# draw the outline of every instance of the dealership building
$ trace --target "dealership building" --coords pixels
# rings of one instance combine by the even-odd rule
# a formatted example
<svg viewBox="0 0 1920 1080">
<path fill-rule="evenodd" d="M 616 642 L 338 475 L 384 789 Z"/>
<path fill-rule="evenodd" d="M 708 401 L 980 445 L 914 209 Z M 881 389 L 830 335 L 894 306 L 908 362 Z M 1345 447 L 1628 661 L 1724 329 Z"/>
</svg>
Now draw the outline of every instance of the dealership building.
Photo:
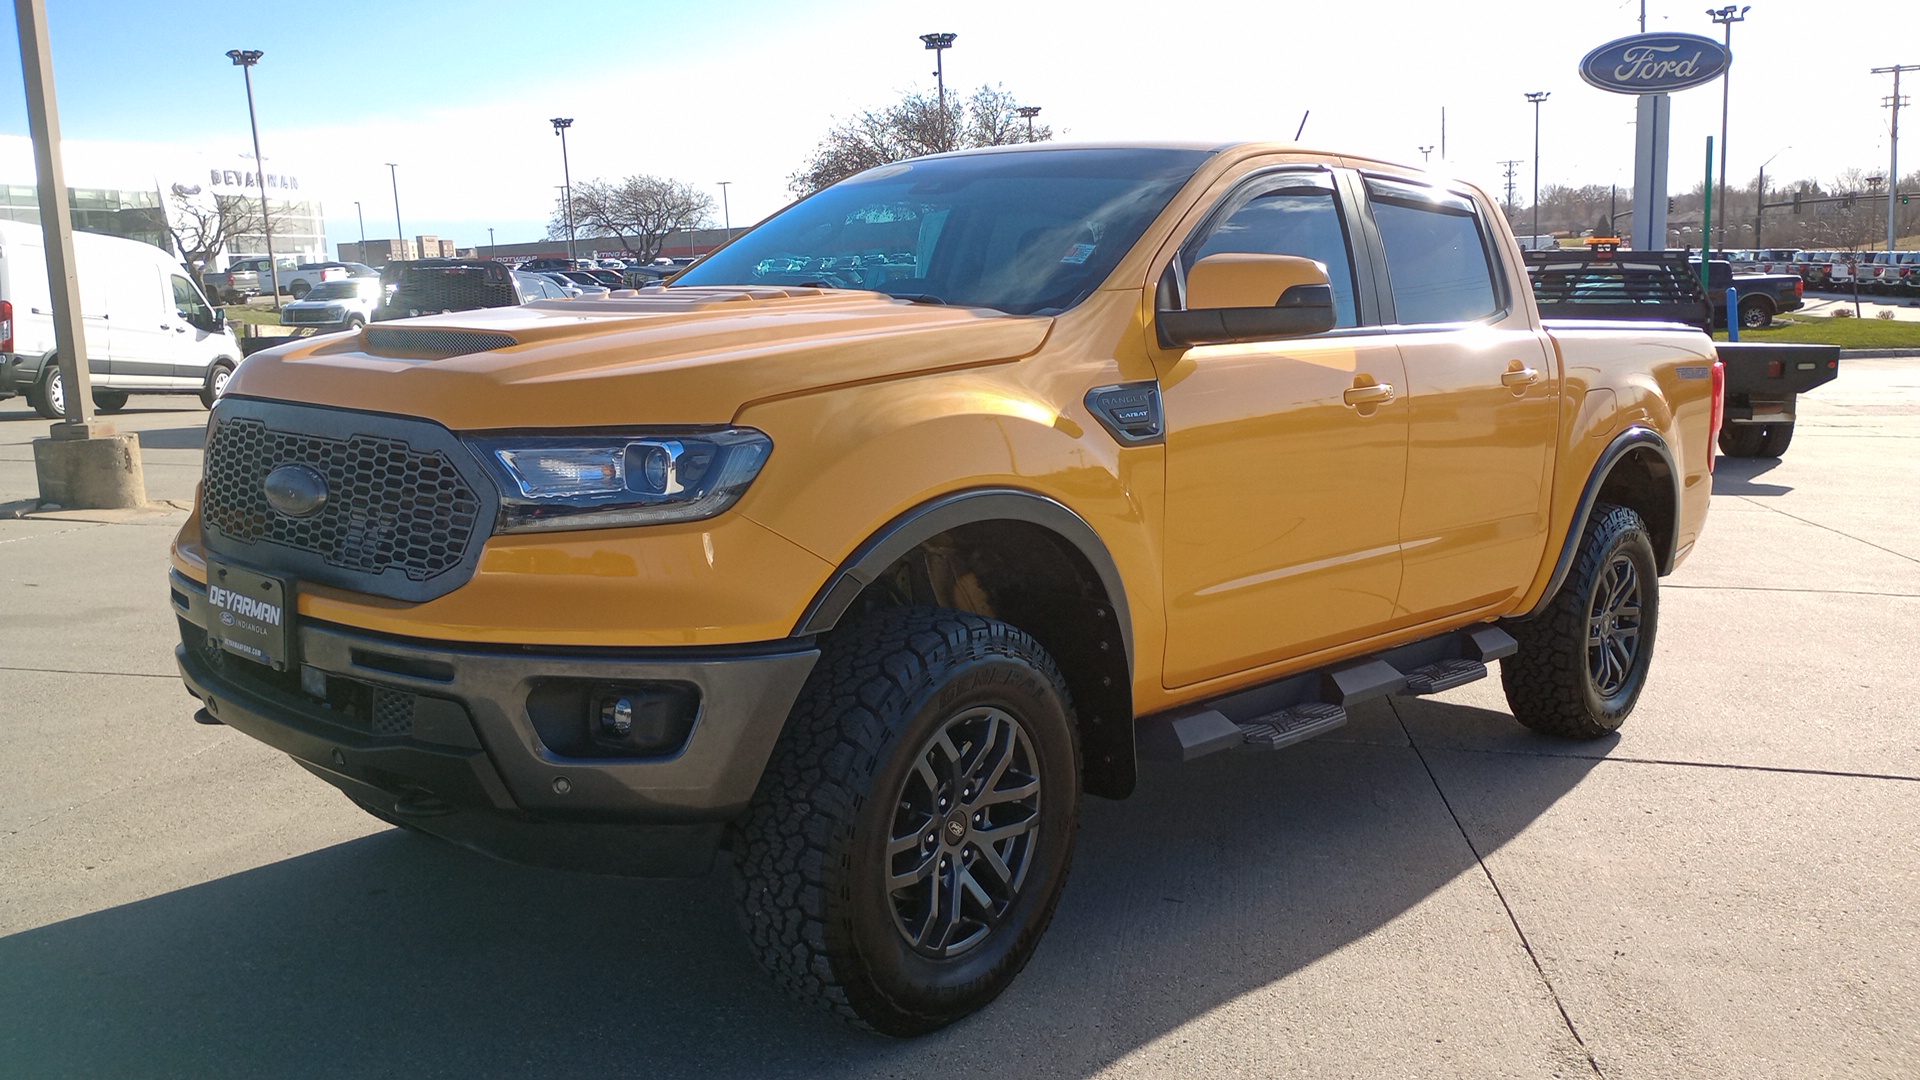
<svg viewBox="0 0 1920 1080">
<path fill-rule="evenodd" d="M 164 144 L 107 142 L 67 139 L 61 144 L 75 229 L 131 238 L 174 251 L 162 214 L 176 195 L 207 205 L 234 198 L 257 204 L 263 178 L 273 230 L 274 255 L 299 261 L 320 261 L 329 258 L 320 195 L 304 184 L 300 167 L 270 157 L 264 178 L 257 175 L 251 155 L 222 149 Z M 0 219 L 39 223 L 36 171 L 30 138 L 19 135 L 0 135 Z M 266 237 L 256 234 L 230 237 L 212 269 L 222 269 L 234 260 L 266 255 Z"/>
</svg>

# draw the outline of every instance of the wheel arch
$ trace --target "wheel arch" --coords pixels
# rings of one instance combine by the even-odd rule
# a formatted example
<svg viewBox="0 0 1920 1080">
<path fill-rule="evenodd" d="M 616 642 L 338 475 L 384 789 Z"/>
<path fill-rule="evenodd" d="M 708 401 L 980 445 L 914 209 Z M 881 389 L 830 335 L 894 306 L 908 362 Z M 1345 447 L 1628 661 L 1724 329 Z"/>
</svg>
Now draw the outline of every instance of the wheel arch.
<svg viewBox="0 0 1920 1080">
<path fill-rule="evenodd" d="M 1675 565 L 1681 506 L 1680 474 L 1665 439 L 1650 427 L 1635 425 L 1614 438 L 1597 459 L 1581 492 L 1547 586 L 1532 609 L 1520 617 L 1530 619 L 1540 614 L 1550 603 L 1570 572 L 1582 535 L 1595 507 L 1603 502 L 1626 506 L 1638 513 L 1649 529 L 1659 575 L 1669 575 Z"/>
<path fill-rule="evenodd" d="M 1126 797 L 1135 785 L 1132 688 L 1133 635 L 1123 578 L 1105 544 L 1081 516 L 1055 499 L 1029 491 L 998 487 L 955 492 L 929 500 L 893 518 L 854 550 L 820 588 L 794 628 L 794 635 L 826 634 L 852 613 L 903 603 L 930 603 L 1006 620 L 1032 635 L 1059 663 L 1074 699 L 1081 734 L 1083 787 L 1090 793 L 1112 798 Z"/>
</svg>

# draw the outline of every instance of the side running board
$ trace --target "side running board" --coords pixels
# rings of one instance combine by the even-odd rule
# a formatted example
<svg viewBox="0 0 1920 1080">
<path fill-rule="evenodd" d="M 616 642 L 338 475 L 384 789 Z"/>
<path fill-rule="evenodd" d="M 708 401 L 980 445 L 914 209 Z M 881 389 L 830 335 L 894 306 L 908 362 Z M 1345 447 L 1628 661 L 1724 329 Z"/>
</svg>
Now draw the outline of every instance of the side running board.
<svg viewBox="0 0 1920 1080">
<path fill-rule="evenodd" d="M 1346 723 L 1348 706 L 1391 694 L 1424 695 L 1438 693 L 1488 676 L 1488 663 L 1514 654 L 1518 647 L 1514 637 L 1495 625 L 1483 624 L 1276 681 L 1196 705 L 1142 718 L 1136 724 L 1141 755 L 1158 760 L 1187 761 L 1223 750 L 1276 750 L 1332 730 Z"/>
</svg>

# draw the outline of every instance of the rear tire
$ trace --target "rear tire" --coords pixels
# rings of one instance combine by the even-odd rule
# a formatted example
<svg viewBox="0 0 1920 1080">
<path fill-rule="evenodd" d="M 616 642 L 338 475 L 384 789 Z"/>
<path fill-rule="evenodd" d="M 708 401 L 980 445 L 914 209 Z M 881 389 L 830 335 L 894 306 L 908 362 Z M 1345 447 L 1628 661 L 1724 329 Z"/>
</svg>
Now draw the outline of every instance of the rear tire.
<svg viewBox="0 0 1920 1080">
<path fill-rule="evenodd" d="M 1722 452 L 1731 457 L 1753 458 L 1768 457 L 1777 458 L 1785 452 L 1792 440 L 1794 423 L 1787 422 L 1763 424 L 1731 424 L 1723 427 L 1719 437 L 1719 446 Z"/>
<path fill-rule="evenodd" d="M 1629 508 L 1599 503 L 1586 526 L 1570 572 L 1546 610 L 1531 620 L 1510 624 L 1520 650 L 1500 663 L 1503 687 L 1514 716 L 1523 726 L 1540 733 L 1573 739 L 1597 738 L 1617 730 L 1634 708 L 1650 667 L 1658 621 L 1657 569 L 1651 539 L 1641 518 Z"/>
<path fill-rule="evenodd" d="M 301 300 L 305 298 L 311 290 L 311 285 L 304 280 L 297 280 L 289 286 L 289 291 L 295 300 Z"/>
<path fill-rule="evenodd" d="M 1064 888 L 1077 824 L 1080 788 L 1077 735 L 1067 689 L 1055 663 L 1031 637 L 1003 621 L 930 607 L 879 611 L 834 631 L 792 712 L 733 847 L 741 917 L 758 958 L 784 990 L 857 1026 L 898 1037 L 930 1032 L 976 1011 L 999 995 L 1029 960 Z"/>
<path fill-rule="evenodd" d="M 1769 302 L 1759 298 L 1751 298 L 1740 303 L 1739 308 L 1740 326 L 1744 329 L 1761 329 L 1770 326 L 1772 322 L 1773 310 Z"/>
<path fill-rule="evenodd" d="M 102 413 L 116 413 L 125 407 L 129 399 L 128 391 L 95 388 L 92 392 L 92 397 L 97 410 Z"/>
</svg>

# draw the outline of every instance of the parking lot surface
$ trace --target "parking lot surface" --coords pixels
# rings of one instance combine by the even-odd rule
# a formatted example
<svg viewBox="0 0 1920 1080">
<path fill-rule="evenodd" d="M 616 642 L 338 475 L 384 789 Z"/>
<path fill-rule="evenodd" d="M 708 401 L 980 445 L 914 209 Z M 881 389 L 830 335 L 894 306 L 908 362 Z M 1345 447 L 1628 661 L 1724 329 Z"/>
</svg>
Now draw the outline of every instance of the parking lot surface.
<svg viewBox="0 0 1920 1080">
<path fill-rule="evenodd" d="M 1343 730 L 1289 750 L 1147 769 L 1134 799 L 1089 802 L 1072 882 L 1039 954 L 1004 999 L 954 1028 L 916 1041 L 885 1041 L 846 1031 L 776 995 L 739 940 L 727 867 L 697 881 L 632 881 L 519 869 L 384 826 L 278 754 L 225 728 L 198 726 L 172 667 L 165 544 L 184 513 L 43 515 L 0 525 L 0 1077 L 966 1076 L 1079 1077 L 1915 1077 L 1920 1069 L 1920 651 L 1920 358 L 1845 360 L 1840 380 L 1803 399 L 1798 433 L 1782 461 L 1721 459 L 1706 537 L 1665 589 L 1655 668 L 1639 709 L 1616 737 L 1573 744 L 1524 733 L 1508 716 L 1495 678 L 1431 698 L 1371 702 Z M 140 434 L 151 498 L 191 499 L 205 414 L 183 398 L 138 398 L 115 422 Z M 35 495 L 30 440 L 47 429 L 18 399 L 0 403 L 0 505 Z"/>
</svg>

